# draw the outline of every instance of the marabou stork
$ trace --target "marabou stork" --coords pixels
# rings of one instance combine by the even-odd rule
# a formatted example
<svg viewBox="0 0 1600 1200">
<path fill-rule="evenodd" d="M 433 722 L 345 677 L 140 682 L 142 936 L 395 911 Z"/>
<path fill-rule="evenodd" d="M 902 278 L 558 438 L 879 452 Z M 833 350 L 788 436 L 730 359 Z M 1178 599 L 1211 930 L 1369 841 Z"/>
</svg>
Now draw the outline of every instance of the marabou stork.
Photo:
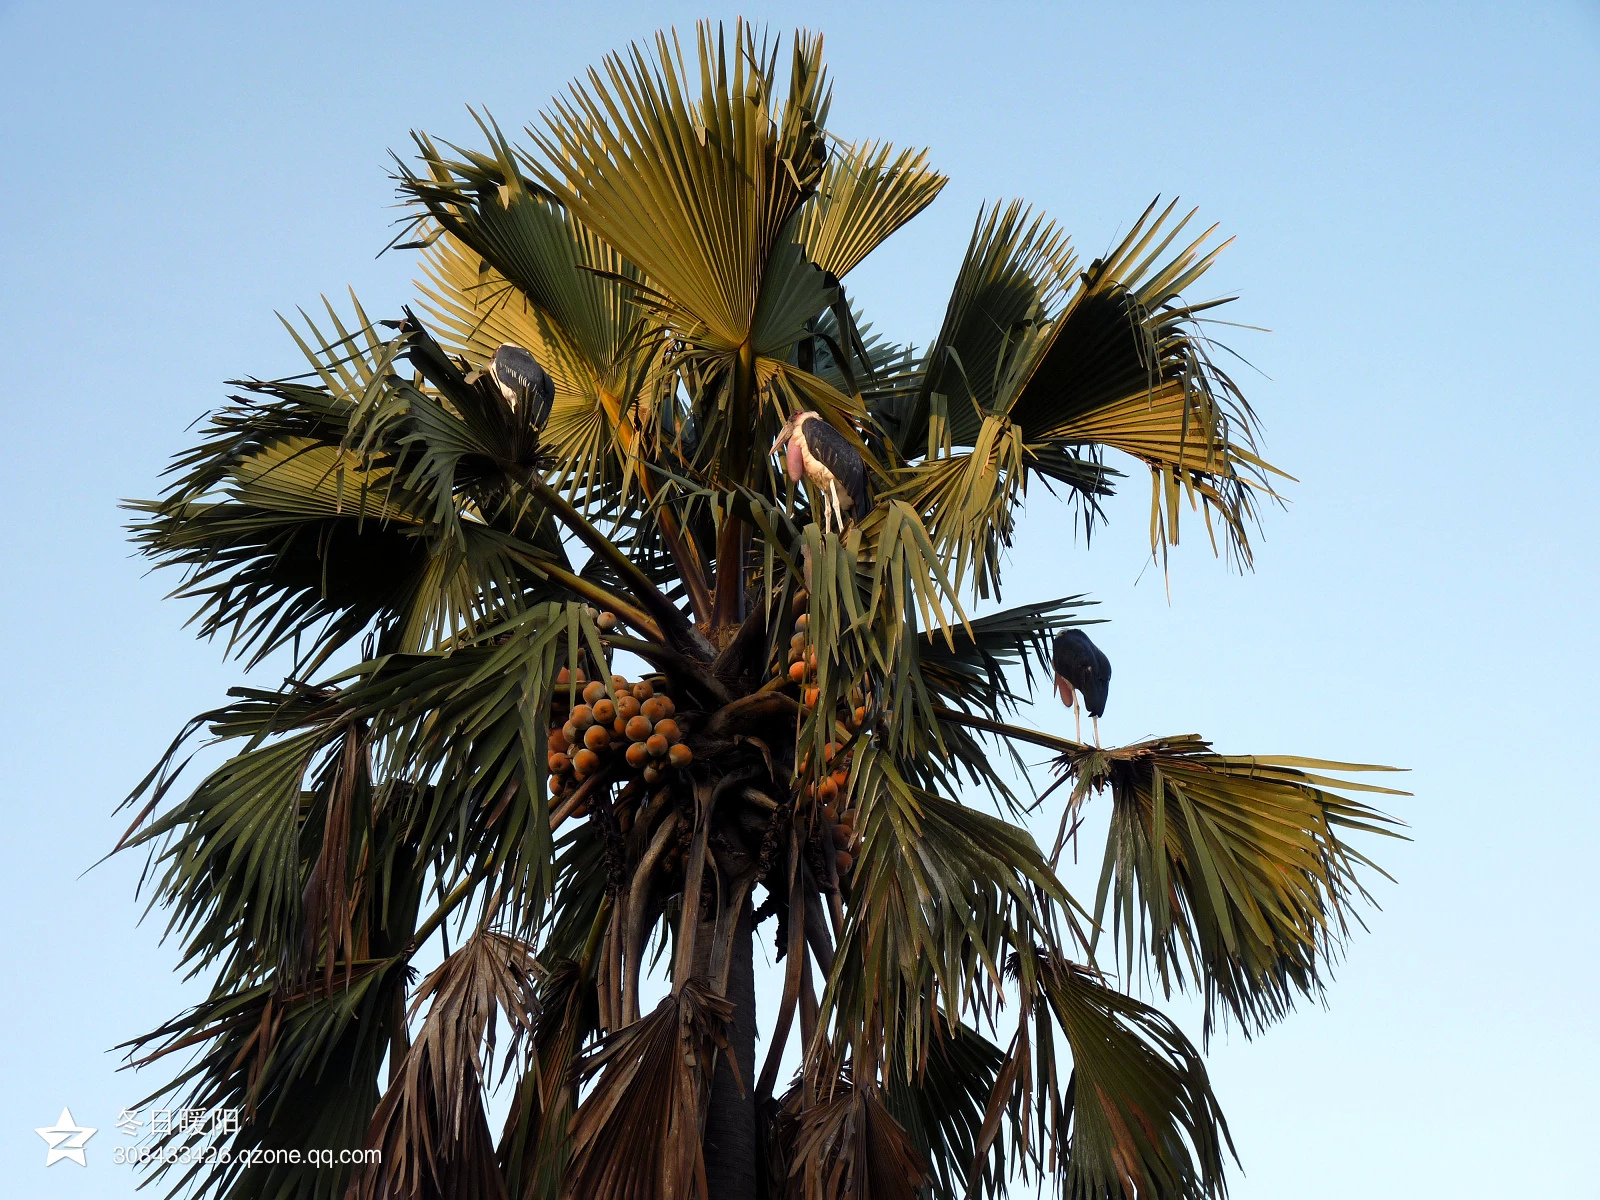
<svg viewBox="0 0 1600 1200">
<path fill-rule="evenodd" d="M 823 497 L 823 529 L 828 530 L 830 510 L 841 533 L 845 523 L 842 506 L 848 506 L 852 520 L 863 517 L 868 508 L 866 467 L 860 454 L 845 437 L 817 413 L 809 410 L 797 413 L 787 419 L 769 453 L 784 451 L 788 477 L 798 483 L 804 476 Z"/>
<path fill-rule="evenodd" d="M 1111 674 L 1111 666 L 1105 654 L 1079 629 L 1070 629 L 1058 635 L 1053 644 L 1052 661 L 1056 676 L 1057 691 L 1064 705 L 1073 708 L 1078 739 L 1081 743 L 1081 718 L 1076 695 L 1080 692 L 1094 724 L 1095 743 L 1099 746 L 1098 717 L 1104 713 Z"/>
<path fill-rule="evenodd" d="M 532 406 L 523 416 L 533 428 L 542 430 L 553 404 L 555 393 L 554 382 L 526 348 L 512 343 L 503 343 L 497 349 L 488 369 L 489 374 L 513 410 L 521 410 L 524 405 Z"/>
</svg>

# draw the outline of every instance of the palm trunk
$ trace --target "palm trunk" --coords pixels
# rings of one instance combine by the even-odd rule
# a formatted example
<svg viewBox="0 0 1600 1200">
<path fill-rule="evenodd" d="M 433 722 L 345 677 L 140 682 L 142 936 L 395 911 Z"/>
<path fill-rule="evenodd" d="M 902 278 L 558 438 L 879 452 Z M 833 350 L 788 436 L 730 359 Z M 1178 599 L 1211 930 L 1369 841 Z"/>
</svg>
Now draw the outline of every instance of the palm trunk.
<svg viewBox="0 0 1600 1200">
<path fill-rule="evenodd" d="M 754 1096 L 756 1019 L 753 967 L 752 906 L 747 893 L 730 944 L 727 997 L 734 1005 L 733 1021 L 728 1032 L 728 1051 L 719 1053 L 708 1103 L 703 1145 L 710 1200 L 753 1200 L 757 1191 L 757 1140 Z M 702 927 L 697 942 L 704 947 L 705 963 L 708 967 L 713 931 L 710 923 Z M 737 1065 L 737 1076 L 729 1059 L 730 1052 Z"/>
</svg>

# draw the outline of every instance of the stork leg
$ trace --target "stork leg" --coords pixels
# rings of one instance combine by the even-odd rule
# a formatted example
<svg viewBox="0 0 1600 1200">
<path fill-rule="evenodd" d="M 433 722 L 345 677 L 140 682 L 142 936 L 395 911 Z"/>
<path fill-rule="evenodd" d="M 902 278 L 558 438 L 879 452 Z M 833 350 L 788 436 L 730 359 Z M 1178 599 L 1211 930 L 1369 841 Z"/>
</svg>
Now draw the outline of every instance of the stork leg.
<svg viewBox="0 0 1600 1200">
<path fill-rule="evenodd" d="M 842 513 L 836 488 L 836 480 L 830 478 L 829 485 L 829 491 L 831 495 L 833 511 L 838 530 L 842 535 L 843 527 Z"/>
<path fill-rule="evenodd" d="M 1076 740 L 1081 744 L 1082 740 L 1081 729 L 1081 708 L 1076 692 L 1074 695 L 1073 708 L 1075 719 L 1075 724 Z"/>
<path fill-rule="evenodd" d="M 1095 744 L 1098 749 L 1101 745 L 1100 737 L 1098 729 L 1098 717 L 1092 717 L 1092 721 L 1094 733 Z"/>
</svg>

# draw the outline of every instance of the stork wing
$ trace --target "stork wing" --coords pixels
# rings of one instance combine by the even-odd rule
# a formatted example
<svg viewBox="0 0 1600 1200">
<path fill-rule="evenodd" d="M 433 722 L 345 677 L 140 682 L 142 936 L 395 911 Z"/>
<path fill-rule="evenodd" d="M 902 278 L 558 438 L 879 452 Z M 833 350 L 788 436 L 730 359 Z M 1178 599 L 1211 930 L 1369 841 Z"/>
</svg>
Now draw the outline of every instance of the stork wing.
<svg viewBox="0 0 1600 1200">
<path fill-rule="evenodd" d="M 527 417 L 535 427 L 542 427 L 549 414 L 555 395 L 554 381 L 526 348 L 512 343 L 504 343 L 497 349 L 492 362 L 492 370 L 496 381 L 517 393 L 519 403 L 529 405 L 531 410 Z"/>
<path fill-rule="evenodd" d="M 817 418 L 804 422 L 802 429 L 810 454 L 836 477 L 841 489 L 849 495 L 852 503 L 852 517 L 857 520 L 863 519 L 868 507 L 865 465 L 859 453 L 842 434 L 823 419 Z"/>
</svg>

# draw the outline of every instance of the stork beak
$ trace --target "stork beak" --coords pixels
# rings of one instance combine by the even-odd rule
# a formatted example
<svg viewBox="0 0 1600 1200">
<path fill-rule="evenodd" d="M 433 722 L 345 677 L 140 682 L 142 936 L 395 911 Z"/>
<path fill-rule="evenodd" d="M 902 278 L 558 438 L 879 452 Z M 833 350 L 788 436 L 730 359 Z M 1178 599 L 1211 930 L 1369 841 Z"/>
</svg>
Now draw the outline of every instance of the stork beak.
<svg viewBox="0 0 1600 1200">
<path fill-rule="evenodd" d="M 769 456 L 777 453 L 784 448 L 793 435 L 797 425 L 796 418 L 790 417 L 781 428 L 778 435 L 769 451 Z"/>
<path fill-rule="evenodd" d="M 1073 707 L 1075 696 L 1074 690 L 1070 682 L 1058 674 L 1056 680 L 1056 688 L 1063 705 L 1069 708 Z"/>
</svg>

